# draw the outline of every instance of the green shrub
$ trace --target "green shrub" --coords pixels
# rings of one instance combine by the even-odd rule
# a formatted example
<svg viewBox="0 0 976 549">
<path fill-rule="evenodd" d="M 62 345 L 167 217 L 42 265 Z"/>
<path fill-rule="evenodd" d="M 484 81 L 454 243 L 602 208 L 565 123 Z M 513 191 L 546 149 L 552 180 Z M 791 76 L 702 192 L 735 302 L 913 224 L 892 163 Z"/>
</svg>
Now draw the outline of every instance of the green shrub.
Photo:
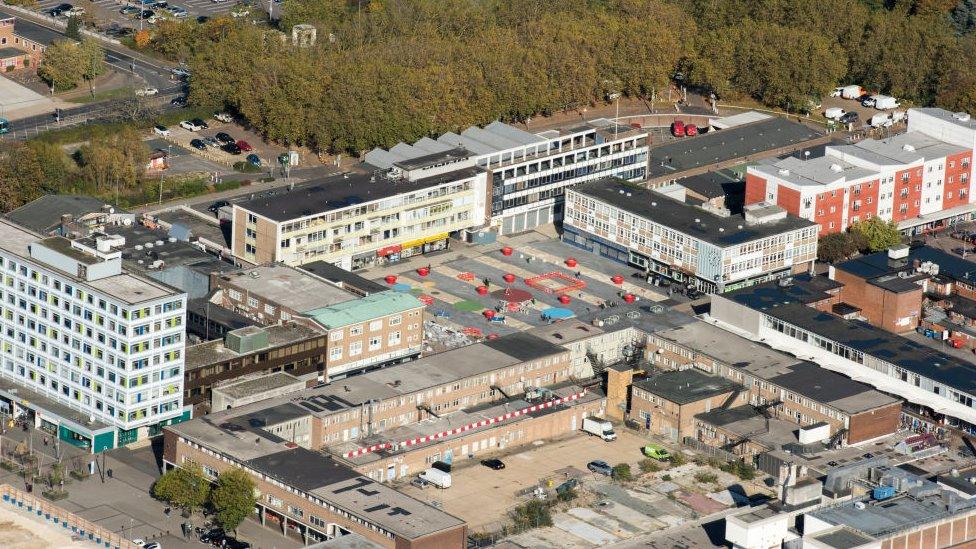
<svg viewBox="0 0 976 549">
<path fill-rule="evenodd" d="M 563 502 L 574 501 L 578 496 L 578 492 L 574 489 L 569 489 L 557 494 L 558 501 Z"/>
<path fill-rule="evenodd" d="M 42 491 L 42 496 L 51 501 L 56 501 L 64 499 L 68 497 L 68 492 L 64 490 L 53 490 Z"/>
<path fill-rule="evenodd" d="M 672 480 L 672 476 L 668 474 L 664 474 L 661 478 L 663 482 L 664 481 L 666 482 Z"/>
<path fill-rule="evenodd" d="M 633 477 L 630 465 L 626 463 L 619 463 L 613 467 L 613 472 L 612 477 L 617 480 L 624 482 L 630 481 Z"/>
<path fill-rule="evenodd" d="M 534 499 L 514 509 L 510 514 L 515 531 L 519 532 L 534 528 L 552 526 L 553 522 L 549 505 L 542 501 Z"/>
<path fill-rule="evenodd" d="M 686 464 L 686 459 L 682 453 L 676 451 L 672 455 L 670 461 L 673 466 L 680 466 Z"/>
<path fill-rule="evenodd" d="M 257 173 L 262 171 L 262 168 L 255 166 L 248 162 L 244 161 L 237 161 L 233 165 L 234 170 L 239 172 L 246 173 Z"/>
<path fill-rule="evenodd" d="M 714 473 L 702 471 L 700 472 L 696 473 L 694 477 L 696 481 L 703 484 L 707 484 L 716 483 L 719 478 Z"/>
<path fill-rule="evenodd" d="M 643 460 L 639 463 L 639 467 L 642 473 L 653 473 L 659 471 L 660 467 L 656 461 L 648 458 Z"/>
</svg>

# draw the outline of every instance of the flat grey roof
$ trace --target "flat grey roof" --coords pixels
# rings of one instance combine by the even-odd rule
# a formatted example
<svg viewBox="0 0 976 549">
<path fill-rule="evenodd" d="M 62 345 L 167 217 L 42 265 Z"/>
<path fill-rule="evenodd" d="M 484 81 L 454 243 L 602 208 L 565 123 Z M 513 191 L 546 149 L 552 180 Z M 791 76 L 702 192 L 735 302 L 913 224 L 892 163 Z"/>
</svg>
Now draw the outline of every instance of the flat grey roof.
<svg viewBox="0 0 976 549">
<path fill-rule="evenodd" d="M 357 299 L 361 297 L 300 269 L 280 264 L 258 266 L 221 275 L 221 279 L 254 295 L 301 313 Z"/>
<path fill-rule="evenodd" d="M 22 226 L 42 234 L 46 234 L 60 224 L 62 214 L 71 214 L 76 221 L 82 215 L 100 210 L 106 202 L 93 197 L 81 195 L 44 195 L 5 214 L 7 218 Z"/>
<path fill-rule="evenodd" d="M 655 191 L 636 186 L 616 178 L 605 178 L 599 180 L 583 183 L 573 188 L 572 190 L 640 217 L 719 247 L 728 247 L 813 226 L 814 222 L 790 215 L 779 221 L 749 225 L 742 216 L 722 217 L 695 206 L 690 205 Z"/>
<path fill-rule="evenodd" d="M 851 181 L 877 176 L 876 172 L 849 163 L 835 157 L 823 156 L 807 159 L 802 159 L 792 156 L 780 159 L 773 159 L 755 164 L 752 168 L 757 171 L 786 181 L 798 186 L 809 186 L 816 187 L 831 184 L 840 181 Z"/>
<path fill-rule="evenodd" d="M 260 376 L 220 385 L 213 387 L 213 391 L 217 391 L 235 399 L 295 385 L 299 388 L 303 387 L 305 382 L 285 372 L 275 372 L 270 374 L 264 374 Z"/>
<path fill-rule="evenodd" d="M 634 382 L 634 386 L 667 400 L 682 405 L 730 392 L 742 387 L 722 377 L 707 375 L 693 369 L 687 369 L 678 371 L 668 371 L 654 374 L 643 380 Z"/>
<path fill-rule="evenodd" d="M 282 189 L 266 192 L 252 199 L 233 205 L 278 222 L 284 222 L 343 208 L 366 202 L 371 202 L 410 192 L 437 186 L 473 177 L 482 170 L 478 168 L 463 168 L 451 172 L 411 181 L 403 179 L 392 180 L 380 174 L 360 173 L 352 173 L 333 175 L 295 186 L 293 190 Z"/>
<path fill-rule="evenodd" d="M 781 117 L 774 117 L 769 119 L 722 130 L 712 131 L 700 136 L 676 140 L 663 145 L 651 148 L 649 156 L 649 177 L 663 176 L 705 166 L 742 158 L 766 151 L 800 143 L 822 137 L 821 133 L 808 127 Z"/>
<path fill-rule="evenodd" d="M 375 282 L 355 273 L 346 270 L 325 261 L 317 261 L 305 264 L 298 267 L 300 269 L 311 273 L 330 282 L 361 291 L 367 295 L 388 290 L 390 287 Z"/>
<path fill-rule="evenodd" d="M 899 400 L 874 389 L 870 386 L 826 369 L 729 332 L 703 321 L 696 321 L 673 329 L 659 332 L 655 336 L 695 350 L 732 367 L 796 393 L 849 414 L 859 413 L 898 403 Z"/>
<path fill-rule="evenodd" d="M 976 505 L 976 500 L 961 501 L 943 490 L 935 494 L 919 497 L 903 492 L 888 500 L 873 501 L 869 498 L 863 498 L 810 512 L 811 516 L 830 524 L 846 526 L 871 536 L 880 537 L 909 528 L 920 528 L 931 522 L 964 512 L 971 512 Z M 855 503 L 863 503 L 864 509 L 855 507 Z"/>
<path fill-rule="evenodd" d="M 874 539 L 851 529 L 846 527 L 843 527 L 816 534 L 812 538 L 825 545 L 833 549 L 855 549 L 875 541 Z"/>
<path fill-rule="evenodd" d="M 226 347 L 223 339 L 217 339 L 185 347 L 185 370 L 190 371 L 235 358 L 243 355 Z M 252 354 L 260 353 L 275 348 L 310 339 L 324 334 L 308 327 L 292 323 L 267 326 L 260 326 L 252 325 L 240 328 L 241 330 L 251 328 L 262 331 L 268 334 L 268 347 L 256 350 Z M 211 309 L 220 309 L 216 305 Z"/>
</svg>

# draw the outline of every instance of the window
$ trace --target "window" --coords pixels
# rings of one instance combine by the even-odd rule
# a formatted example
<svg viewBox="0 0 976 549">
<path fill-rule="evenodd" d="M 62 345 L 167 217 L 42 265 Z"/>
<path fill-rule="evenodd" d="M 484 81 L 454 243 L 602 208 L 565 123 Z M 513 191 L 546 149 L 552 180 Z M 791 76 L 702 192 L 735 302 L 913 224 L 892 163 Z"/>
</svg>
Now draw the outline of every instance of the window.
<svg viewBox="0 0 976 549">
<path fill-rule="evenodd" d="M 402 317 L 401 316 L 397 316 L 395 317 L 391 317 L 389 320 L 389 325 L 391 326 L 395 326 L 400 325 L 402 321 Z"/>
<path fill-rule="evenodd" d="M 358 341 L 354 342 L 351 342 L 349 346 L 349 356 L 352 357 L 360 355 L 362 352 L 362 341 Z"/>
<path fill-rule="evenodd" d="M 252 297 L 248 297 L 247 301 L 247 305 L 250 307 L 256 307 L 258 306 L 258 302 L 256 298 Z"/>
<path fill-rule="evenodd" d="M 342 358 L 343 350 L 342 346 L 331 347 L 329 354 L 329 360 L 339 360 Z"/>
<path fill-rule="evenodd" d="M 280 499 L 268 493 L 267 498 L 267 502 L 271 505 L 276 507 L 280 507 L 283 505 L 283 501 Z"/>
<path fill-rule="evenodd" d="M 373 332 L 376 331 L 381 330 L 383 326 L 383 324 L 382 320 L 375 320 L 369 323 L 369 331 Z"/>
<path fill-rule="evenodd" d="M 331 332 L 329 337 L 330 341 L 340 341 L 342 340 L 344 335 L 344 331 L 342 330 L 334 330 L 336 331 Z"/>
<path fill-rule="evenodd" d="M 401 340 L 401 335 L 399 331 L 388 334 L 388 345 L 392 346 L 395 345 L 399 345 Z"/>
<path fill-rule="evenodd" d="M 381 338 L 377 336 L 378 337 L 371 337 L 369 341 L 369 350 L 372 351 L 378 350 L 381 346 Z"/>
<path fill-rule="evenodd" d="M 358 325 L 350 328 L 349 332 L 351 336 L 355 336 L 364 334 L 363 333 L 363 327 L 362 325 Z"/>
</svg>

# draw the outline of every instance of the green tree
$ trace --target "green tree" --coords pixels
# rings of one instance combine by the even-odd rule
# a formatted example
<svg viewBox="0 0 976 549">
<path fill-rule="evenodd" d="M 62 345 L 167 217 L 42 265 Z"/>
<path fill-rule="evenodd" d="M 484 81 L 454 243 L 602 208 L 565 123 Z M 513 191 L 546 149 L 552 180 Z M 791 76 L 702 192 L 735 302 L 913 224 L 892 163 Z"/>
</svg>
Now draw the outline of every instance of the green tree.
<svg viewBox="0 0 976 549">
<path fill-rule="evenodd" d="M 852 234 L 845 232 L 838 232 L 825 235 L 819 239 L 817 252 L 818 258 L 821 262 L 833 263 L 850 258 L 855 252 L 859 251 L 859 247 L 855 238 Z"/>
<path fill-rule="evenodd" d="M 239 469 L 229 469 L 220 475 L 216 487 L 212 490 L 210 500 L 212 506 L 217 510 L 216 519 L 225 530 L 234 531 L 242 521 L 253 513 L 256 502 L 255 485 L 249 474 Z"/>
<path fill-rule="evenodd" d="M 535 528 L 552 526 L 553 524 L 550 507 L 545 502 L 535 499 L 517 507 L 509 513 L 512 520 L 515 531 L 519 532 Z"/>
<path fill-rule="evenodd" d="M 78 42 L 67 40 L 60 40 L 52 43 L 45 51 L 43 60 L 39 68 L 39 75 L 56 91 L 63 91 L 76 87 L 84 74 L 84 65 L 82 61 L 81 47 Z"/>
<path fill-rule="evenodd" d="M 186 467 L 172 469 L 161 476 L 154 484 L 152 488 L 152 493 L 155 498 L 161 499 L 192 512 L 206 503 L 211 489 L 209 481 L 205 478 L 199 465 L 190 464 Z"/>
<path fill-rule="evenodd" d="M 885 221 L 878 217 L 873 217 L 867 220 L 856 223 L 851 226 L 850 231 L 853 235 L 858 235 L 862 238 L 867 251 L 874 252 L 885 250 L 902 242 L 902 237 L 893 221 Z"/>
<path fill-rule="evenodd" d="M 103 48 L 94 38 L 85 38 L 80 42 L 79 61 L 81 64 L 81 75 L 83 79 L 89 83 L 90 92 L 92 97 L 94 97 L 94 80 L 99 76 L 105 72 L 105 60 Z"/>
<path fill-rule="evenodd" d="M 76 16 L 68 18 L 65 32 L 65 36 L 74 40 L 79 41 L 82 39 L 81 30 L 81 18 Z"/>
</svg>

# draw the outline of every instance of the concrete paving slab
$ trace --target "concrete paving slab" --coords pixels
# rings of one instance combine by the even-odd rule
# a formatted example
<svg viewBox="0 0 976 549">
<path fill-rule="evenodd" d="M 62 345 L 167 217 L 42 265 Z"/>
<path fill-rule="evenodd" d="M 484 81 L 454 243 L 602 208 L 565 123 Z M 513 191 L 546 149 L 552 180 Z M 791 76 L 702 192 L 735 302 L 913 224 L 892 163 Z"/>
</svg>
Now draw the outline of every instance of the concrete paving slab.
<svg viewBox="0 0 976 549">
<path fill-rule="evenodd" d="M 644 532 L 660 529 L 664 524 L 647 515 L 629 507 L 617 503 L 612 501 L 606 501 L 606 504 L 599 508 L 600 512 L 612 517 L 622 523 L 630 525 L 631 527 Z"/>
<path fill-rule="evenodd" d="M 3 76 L 0 76 L 0 112 L 4 115 L 25 109 L 48 105 L 53 105 L 53 101 L 49 98 L 39 94 L 28 88 Z"/>
<path fill-rule="evenodd" d="M 620 537 L 630 537 L 640 530 L 626 523 L 622 523 L 611 517 L 597 512 L 588 508 L 577 507 L 567 511 L 567 513 L 596 527 Z"/>
<path fill-rule="evenodd" d="M 594 526 L 565 514 L 561 514 L 553 518 L 554 526 L 572 535 L 580 538 L 597 545 L 602 545 L 619 540 L 618 536 L 612 534 Z"/>
</svg>

